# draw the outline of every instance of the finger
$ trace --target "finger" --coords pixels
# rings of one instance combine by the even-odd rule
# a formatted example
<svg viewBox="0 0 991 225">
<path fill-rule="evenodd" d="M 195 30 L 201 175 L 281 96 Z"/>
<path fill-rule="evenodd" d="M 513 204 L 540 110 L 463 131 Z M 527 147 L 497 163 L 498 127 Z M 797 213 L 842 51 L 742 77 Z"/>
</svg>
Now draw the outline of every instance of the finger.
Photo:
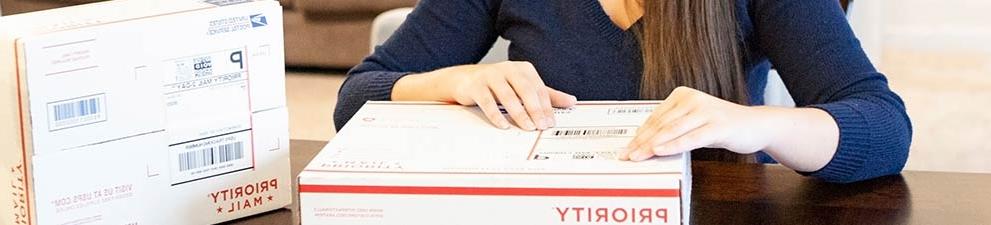
<svg viewBox="0 0 991 225">
<path fill-rule="evenodd" d="M 547 87 L 551 103 L 552 106 L 560 108 L 568 108 L 572 107 L 577 104 L 577 98 L 574 96 L 557 90 L 549 87 Z"/>
<path fill-rule="evenodd" d="M 672 155 L 704 147 L 709 144 L 707 140 L 710 136 L 705 133 L 709 132 L 708 126 L 704 126 L 704 127 L 694 130 L 660 146 L 656 146 L 651 149 L 646 148 L 637 150 L 630 155 L 631 161 L 641 161 L 646 160 L 654 156 L 663 156 Z"/>
<path fill-rule="evenodd" d="M 641 133 L 649 129 L 652 129 L 657 122 L 656 121 L 663 115 L 668 111 L 673 108 L 678 106 L 678 101 L 664 101 L 659 104 L 653 111 L 646 121 L 644 122 L 642 126 L 638 127 L 636 134 Z M 633 140 L 628 147 L 635 147 Z"/>
<path fill-rule="evenodd" d="M 674 155 L 713 145 L 717 139 L 716 127 L 707 125 L 691 131 L 671 141 L 658 146 L 655 146 L 652 151 L 648 151 L 643 153 L 638 153 L 638 157 L 643 157 L 642 154 L 662 156 Z M 636 158 L 639 159 L 647 159 L 645 158 Z"/>
<path fill-rule="evenodd" d="M 639 149 L 639 145 L 636 138 L 646 134 L 649 130 L 657 129 L 655 126 L 657 120 L 661 117 L 668 111 L 672 108 L 677 106 L 677 101 L 666 101 L 659 104 L 654 110 L 645 122 L 639 127 L 637 129 L 635 133 L 634 138 L 630 141 L 626 147 L 618 152 L 618 158 L 621 160 L 630 160 L 630 154 Z"/>
<path fill-rule="evenodd" d="M 664 116 L 664 112 L 673 107 L 676 106 L 676 102 L 664 102 L 659 105 L 655 108 L 653 112 L 648 118 L 641 126 L 637 128 L 633 138 L 629 142 L 626 147 L 619 151 L 617 157 L 620 160 L 631 160 L 631 154 L 635 152 L 640 148 L 639 144 L 639 139 L 643 139 L 642 136 L 653 135 L 654 131 L 653 130 L 657 129 L 655 125 L 658 118 Z"/>
<path fill-rule="evenodd" d="M 652 137 L 656 135 L 660 128 L 674 120 L 679 118 L 689 113 L 693 109 L 684 104 L 680 104 L 676 102 L 672 108 L 659 112 L 655 112 L 651 117 L 648 122 L 643 125 L 647 128 L 643 128 L 640 132 L 639 130 L 631 143 L 631 149 L 643 149 Z"/>
<path fill-rule="evenodd" d="M 547 118 L 548 123 L 547 126 L 552 127 L 556 125 L 556 120 L 554 114 L 554 108 L 549 95 L 550 95 L 547 87 L 542 87 L 538 92 L 539 97 L 541 101 L 542 109 L 544 110 L 545 118 Z"/>
<path fill-rule="evenodd" d="M 667 98 L 658 105 L 653 112 L 651 117 L 645 122 L 645 126 L 640 127 L 643 128 L 656 128 L 655 125 L 661 124 L 657 120 L 662 118 L 658 115 L 663 115 L 667 113 L 672 109 L 679 107 L 684 103 L 688 102 L 686 98 L 687 93 L 690 93 L 691 89 L 683 86 L 679 86 L 679 87 L 672 91 Z"/>
<path fill-rule="evenodd" d="M 553 111 L 554 107 L 550 98 L 550 94 L 546 85 L 541 78 L 538 72 L 532 63 L 527 62 L 515 62 L 514 67 L 524 78 L 530 80 L 537 90 L 537 94 L 541 104 L 541 108 L 544 114 L 541 121 L 545 123 L 546 127 L 550 127 L 555 125 Z"/>
<path fill-rule="evenodd" d="M 645 146 L 650 147 L 663 145 L 663 144 L 673 140 L 707 124 L 709 120 L 705 117 L 698 114 L 688 114 L 662 126 L 658 131 Z"/>
<path fill-rule="evenodd" d="M 538 129 L 542 130 L 548 128 L 548 121 L 545 120 L 546 116 L 544 106 L 540 103 L 542 102 L 538 93 L 539 89 L 543 89 L 542 85 L 538 87 L 533 81 L 524 77 L 526 75 L 515 74 L 517 75 L 507 75 L 508 82 L 517 96 L 522 102 L 525 110 Z"/>
<path fill-rule="evenodd" d="M 521 129 L 528 130 L 533 130 L 537 128 L 521 104 L 520 101 L 510 85 L 504 80 L 494 80 L 489 82 L 488 83 L 490 89 L 500 103 L 514 121 Z"/>
<path fill-rule="evenodd" d="M 633 149 L 640 147 L 642 145 L 649 144 L 644 140 L 654 136 L 653 134 L 647 135 L 640 135 L 641 133 L 648 132 L 659 132 L 661 127 L 680 117 L 681 115 L 686 114 L 695 109 L 692 98 L 695 90 L 681 85 L 675 89 L 670 94 L 655 110 L 650 118 L 639 128 L 636 136 L 642 139 L 635 139 L 631 142 L 629 147 Z"/>
<path fill-rule="evenodd" d="M 488 90 L 483 93 L 475 95 L 474 100 L 483 113 L 493 125 L 501 129 L 507 129 L 511 126 L 509 123 L 500 111 L 497 104 L 495 100 Z"/>
</svg>

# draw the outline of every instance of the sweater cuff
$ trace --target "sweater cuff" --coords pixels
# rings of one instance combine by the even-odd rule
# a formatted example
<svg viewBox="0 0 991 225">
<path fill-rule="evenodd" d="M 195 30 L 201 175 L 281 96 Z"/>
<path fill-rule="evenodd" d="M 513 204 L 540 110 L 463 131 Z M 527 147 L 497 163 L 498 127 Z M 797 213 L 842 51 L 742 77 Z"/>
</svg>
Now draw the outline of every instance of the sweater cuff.
<svg viewBox="0 0 991 225">
<path fill-rule="evenodd" d="M 364 91 L 368 100 L 377 101 L 391 101 L 391 93 L 396 82 L 401 78 L 412 73 L 406 72 L 377 72 L 371 77 Z"/>
<path fill-rule="evenodd" d="M 839 141 L 837 149 L 829 163 L 819 170 L 814 172 L 801 172 L 801 174 L 815 177 L 832 182 L 848 182 L 858 180 L 853 176 L 863 167 L 868 156 L 867 152 L 870 151 L 870 127 L 863 115 L 852 106 L 839 102 L 809 106 L 826 111 L 833 117 L 837 124 L 839 129 Z"/>
</svg>

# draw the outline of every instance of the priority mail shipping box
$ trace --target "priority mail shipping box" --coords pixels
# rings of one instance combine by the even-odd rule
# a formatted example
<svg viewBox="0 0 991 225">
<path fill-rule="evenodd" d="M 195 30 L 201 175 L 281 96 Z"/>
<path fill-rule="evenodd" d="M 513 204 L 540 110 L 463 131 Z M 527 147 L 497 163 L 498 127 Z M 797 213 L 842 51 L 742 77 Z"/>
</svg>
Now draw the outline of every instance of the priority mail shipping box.
<svg viewBox="0 0 991 225">
<path fill-rule="evenodd" d="M 557 127 L 541 131 L 525 131 L 514 128 L 506 130 L 494 128 L 477 108 L 433 103 L 368 102 L 298 176 L 302 224 L 380 224 L 384 225 L 425 224 L 689 224 L 691 178 L 688 154 L 654 158 L 643 162 L 618 161 L 613 153 L 626 146 L 658 102 L 631 101 L 627 102 L 582 102 L 573 108 L 556 110 Z"/>
<path fill-rule="evenodd" d="M 221 222 L 286 206 L 291 202 L 287 114 L 285 101 L 282 9 L 276 1 L 204 1 L 174 0 L 164 1 L 134 0 L 105 2 L 40 12 L 0 17 L 0 167 L 0 179 L 4 192 L 0 197 L 0 224 L 203 224 Z"/>
</svg>

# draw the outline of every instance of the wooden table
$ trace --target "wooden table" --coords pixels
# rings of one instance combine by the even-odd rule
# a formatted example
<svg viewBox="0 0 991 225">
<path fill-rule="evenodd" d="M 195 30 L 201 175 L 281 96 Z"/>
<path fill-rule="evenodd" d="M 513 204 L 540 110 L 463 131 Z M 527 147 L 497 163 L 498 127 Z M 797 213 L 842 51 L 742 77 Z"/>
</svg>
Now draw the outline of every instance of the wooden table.
<svg viewBox="0 0 991 225">
<path fill-rule="evenodd" d="M 802 176 L 782 166 L 712 162 L 693 162 L 692 224 L 991 224 L 991 174 L 950 173 L 909 171 L 897 176 L 891 176 L 850 184 L 831 184 Z M 235 221 L 227 224 L 298 224 L 297 203 L 289 207 Z M 299 173 L 326 142 L 293 140 L 291 144 L 293 177 Z"/>
</svg>

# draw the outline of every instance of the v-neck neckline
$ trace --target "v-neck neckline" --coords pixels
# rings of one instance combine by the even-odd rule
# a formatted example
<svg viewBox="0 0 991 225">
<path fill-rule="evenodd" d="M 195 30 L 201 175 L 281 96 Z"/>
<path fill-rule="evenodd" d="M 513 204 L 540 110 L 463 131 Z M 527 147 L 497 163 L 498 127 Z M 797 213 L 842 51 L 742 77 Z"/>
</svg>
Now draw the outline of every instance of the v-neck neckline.
<svg viewBox="0 0 991 225">
<path fill-rule="evenodd" d="M 601 3 L 597 0 L 588 0 L 583 2 L 585 4 L 580 4 L 587 15 L 590 15 L 592 20 L 593 26 L 606 38 L 610 40 L 620 40 L 624 36 L 629 34 L 640 25 L 642 19 L 639 19 L 632 24 L 629 29 L 622 29 L 615 23 L 612 20 L 606 12 Z"/>
</svg>

